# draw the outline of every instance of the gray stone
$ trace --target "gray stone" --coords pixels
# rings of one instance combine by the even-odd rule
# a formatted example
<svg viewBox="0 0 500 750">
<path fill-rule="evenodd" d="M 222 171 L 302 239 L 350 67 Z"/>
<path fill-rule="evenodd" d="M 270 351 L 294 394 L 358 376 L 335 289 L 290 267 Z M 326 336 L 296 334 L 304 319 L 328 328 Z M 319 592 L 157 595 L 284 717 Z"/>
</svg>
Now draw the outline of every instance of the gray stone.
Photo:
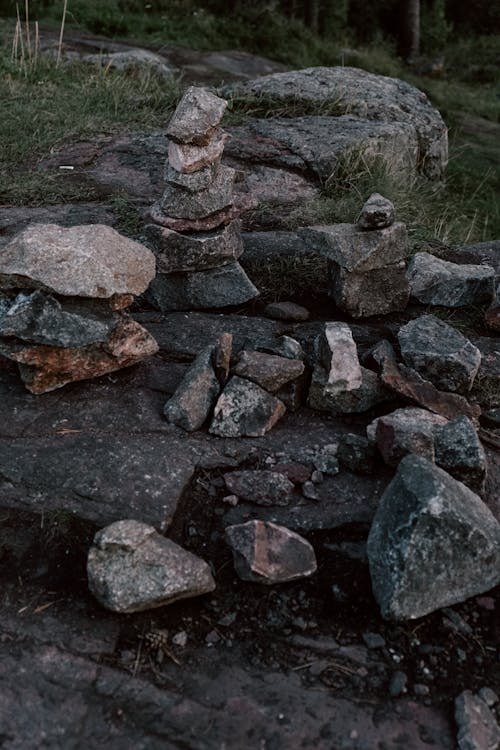
<svg viewBox="0 0 500 750">
<path fill-rule="evenodd" d="M 496 280 L 500 282 L 500 240 L 490 240 L 454 248 L 447 246 L 440 248 L 438 254 L 441 259 L 460 264 L 481 264 L 494 267 L 496 275 Z"/>
<path fill-rule="evenodd" d="M 389 684 L 389 693 L 392 698 L 398 697 L 402 694 L 407 691 L 408 678 L 407 674 L 399 670 L 392 674 Z"/>
<path fill-rule="evenodd" d="M 305 354 L 299 342 L 295 339 L 287 335 L 283 335 L 278 337 L 266 339 L 262 338 L 248 339 L 245 342 L 245 349 L 250 348 L 267 353 L 286 358 L 304 360 Z"/>
<path fill-rule="evenodd" d="M 196 192 L 192 192 L 167 184 L 159 205 L 165 214 L 175 219 L 187 219 L 192 220 L 203 219 L 228 208 L 233 205 L 233 185 L 235 177 L 235 169 L 222 165 L 218 165 L 215 171 L 213 180 L 207 188 Z"/>
<path fill-rule="evenodd" d="M 398 338 L 404 363 L 414 369 L 442 390 L 463 393 L 470 391 L 481 362 L 481 352 L 464 336 L 454 328 L 432 315 L 424 315 L 409 322 L 398 331 Z"/>
<path fill-rule="evenodd" d="M 485 687 L 480 688 L 478 692 L 478 697 L 486 703 L 490 708 L 496 705 L 499 701 L 498 695 L 492 689 L 487 686 L 483 686 Z"/>
<path fill-rule="evenodd" d="M 296 322 L 302 322 L 308 320 L 310 316 L 309 311 L 304 307 L 295 303 L 287 301 L 282 302 L 277 302 L 268 304 L 263 312 L 266 316 L 280 320 L 288 320 Z"/>
<path fill-rule="evenodd" d="M 229 380 L 215 406 L 214 415 L 209 431 L 212 434 L 227 437 L 237 437 L 244 436 L 255 437 L 263 435 L 270 430 L 283 415 L 286 409 L 283 403 L 256 384 L 242 378 L 235 376 Z"/>
<path fill-rule="evenodd" d="M 188 431 L 200 429 L 207 420 L 214 406 L 220 391 L 220 383 L 215 373 L 213 364 L 214 346 L 210 345 L 200 352 L 186 374 L 172 397 L 165 405 L 164 414 L 168 421 Z"/>
<path fill-rule="evenodd" d="M 304 538 L 284 527 L 256 520 L 243 524 L 226 527 L 226 539 L 233 552 L 235 569 L 241 579 L 270 585 L 287 582 L 312 575 L 318 569 L 313 548 Z"/>
<path fill-rule="evenodd" d="M 500 407 L 500 338 L 488 337 L 481 337 L 471 342 L 481 351 L 481 364 L 472 391 L 472 396 L 487 409 Z"/>
<path fill-rule="evenodd" d="M 256 383 L 269 392 L 274 393 L 287 384 L 302 376 L 306 367 L 302 361 L 256 351 L 242 351 L 233 370 L 234 374 L 252 381 Z"/>
<path fill-rule="evenodd" d="M 325 445 L 311 456 L 314 468 L 324 474 L 332 476 L 338 474 L 339 470 L 339 461 L 337 456 L 338 452 L 338 443 L 331 443 Z"/>
<path fill-rule="evenodd" d="M 147 290 L 145 297 L 152 305 L 163 312 L 178 310 L 202 309 L 241 305 L 258 296 L 259 292 L 242 269 L 238 262 L 232 262 L 216 268 L 190 273 L 164 274 L 158 274 Z"/>
<path fill-rule="evenodd" d="M 458 750 L 497 750 L 500 744 L 500 728 L 494 714 L 488 706 L 481 698 L 476 696 L 470 690 L 464 690 L 455 700 L 455 718 L 458 729 Z"/>
<path fill-rule="evenodd" d="M 199 271 L 216 267 L 236 261 L 244 251 L 240 233 L 240 224 L 238 220 L 234 220 L 226 226 L 211 232 L 204 232 L 193 234 L 182 234 L 173 230 L 154 224 L 147 225 L 144 231 L 156 254 L 158 273 L 171 273 Z"/>
<path fill-rule="evenodd" d="M 188 174 L 176 171 L 167 161 L 165 165 L 164 178 L 165 182 L 174 187 L 193 193 L 207 189 L 212 183 L 220 165 L 214 164 L 192 173 Z"/>
<path fill-rule="evenodd" d="M 189 143 L 200 146 L 207 145 L 215 128 L 219 125 L 227 106 L 227 101 L 215 95 L 206 89 L 198 87 L 191 86 L 184 93 L 169 123 L 166 131 L 169 138 L 180 143 Z"/>
<path fill-rule="evenodd" d="M 373 591 L 384 618 L 398 620 L 414 619 L 445 606 L 451 605 L 493 588 L 500 580 L 500 525 L 480 498 L 465 486 L 420 456 L 410 455 L 402 459 L 395 477 L 387 488 L 381 499 L 369 534 L 367 547 Z"/>
<path fill-rule="evenodd" d="M 436 428 L 447 425 L 447 420 L 443 417 L 421 408 L 408 407 L 399 409 L 389 414 L 379 417 L 369 424 L 367 428 L 367 435 L 369 440 L 376 445 L 385 463 L 391 466 L 397 466 L 401 459 L 410 452 L 427 458 L 430 462 L 435 460 L 434 437 Z"/>
<path fill-rule="evenodd" d="M 403 261 L 378 269 L 361 273 L 349 273 L 342 270 L 333 262 L 328 261 L 328 265 L 330 280 L 329 293 L 338 307 L 351 316 L 357 318 L 381 315 L 404 310 L 408 302 L 410 291 L 406 275 L 406 267 Z"/>
<path fill-rule="evenodd" d="M 109 306 L 75 300 L 62 302 L 38 290 L 31 293 L 19 293 L 4 316 L 0 316 L 0 336 L 19 338 L 24 342 L 62 347 L 81 347 L 96 343 L 105 342 L 113 329 L 117 326 L 120 316 L 110 310 Z"/>
<path fill-rule="evenodd" d="M 212 591 L 216 586 L 207 563 L 161 535 L 152 527 L 134 520 L 124 520 L 115 522 L 97 533 L 88 555 L 87 571 L 90 590 L 103 606 L 116 612 L 125 613 L 141 611 L 166 605 L 178 600 L 203 594 Z"/>
<path fill-rule="evenodd" d="M 245 258 L 250 261 L 257 263 L 271 263 L 274 261 L 280 261 L 284 258 L 289 259 L 309 254 L 310 252 L 304 240 L 297 232 L 285 231 L 250 231 L 242 234 L 245 251 Z"/>
<path fill-rule="evenodd" d="M 108 298 L 118 295 L 143 293 L 155 274 L 155 261 L 153 253 L 146 247 L 121 235 L 109 226 L 99 225 L 85 225 L 66 228 L 53 224 L 34 224 L 19 234 L 0 250 L 0 288 L 36 288 L 62 295 L 98 298 Z"/>
<path fill-rule="evenodd" d="M 253 502 L 259 505 L 274 505 L 283 506 L 288 505 L 295 486 L 283 473 L 270 470 L 242 470 L 229 472 L 224 475 L 224 480 L 228 491 L 241 499 Z"/>
<path fill-rule="evenodd" d="M 323 333 L 316 341 L 319 361 L 327 374 L 327 381 L 324 389 L 326 394 L 334 397 L 342 393 L 358 390 L 362 384 L 362 374 L 355 343 L 353 339 L 351 330 L 347 324 L 340 322 L 326 322 Z"/>
<path fill-rule="evenodd" d="M 170 140 L 168 147 L 168 160 L 171 167 L 181 173 L 188 174 L 199 171 L 219 161 L 223 153 L 225 144 L 229 137 L 228 133 L 217 127 L 213 133 L 209 141 L 206 145 L 200 146 L 189 144 L 180 144 Z"/>
<path fill-rule="evenodd" d="M 393 203 L 378 193 L 373 193 L 368 199 L 363 206 L 360 214 L 357 220 L 357 225 L 364 230 L 371 230 L 378 229 L 390 226 L 395 221 L 395 211 Z"/>
<path fill-rule="evenodd" d="M 107 69 L 126 70 L 131 68 L 146 67 L 151 68 L 154 73 L 163 77 L 171 80 L 174 75 L 178 74 L 178 68 L 169 63 L 166 58 L 147 49 L 134 48 L 128 50 L 106 53 L 100 52 L 97 54 L 85 54 L 80 57 L 81 61 L 85 63 L 96 64 Z"/>
<path fill-rule="evenodd" d="M 334 396 L 328 393 L 325 389 L 327 381 L 327 373 L 323 368 L 316 366 L 314 369 L 308 396 L 308 405 L 313 409 L 328 412 L 333 415 L 362 413 L 367 411 L 389 399 L 390 395 L 386 388 L 381 384 L 376 374 L 361 366 L 362 383 L 359 389 L 341 392 Z"/>
<path fill-rule="evenodd" d="M 440 114 L 431 104 L 425 94 L 409 84 L 398 79 L 373 74 L 359 68 L 345 67 L 317 67 L 268 75 L 253 80 L 228 85 L 221 90 L 225 96 L 269 96 L 275 101 L 293 102 L 295 107 L 299 103 L 324 105 L 326 101 L 334 104 L 336 111 L 354 114 L 369 120 L 403 123 L 415 134 L 414 138 L 418 141 L 421 159 L 420 168 L 426 176 L 432 179 L 439 179 L 443 176 L 448 154 L 447 128 Z"/>
<path fill-rule="evenodd" d="M 496 291 L 494 300 L 490 308 L 486 311 L 485 318 L 486 325 L 491 329 L 496 332 L 500 332 L 500 284 Z"/>
<path fill-rule="evenodd" d="M 345 467 L 354 473 L 367 474 L 373 473 L 375 466 L 375 450 L 373 446 L 367 438 L 363 436 L 354 434 L 348 434 L 341 437 L 337 452 L 338 461 Z"/>
<path fill-rule="evenodd" d="M 420 252 L 415 254 L 408 267 L 407 274 L 411 289 L 411 296 L 421 303 L 455 308 L 470 305 L 478 305 L 491 302 L 494 294 L 494 288 L 495 270 L 489 266 L 481 265 L 460 265 L 442 260 L 428 253 Z"/>
<path fill-rule="evenodd" d="M 435 459 L 437 464 L 456 479 L 462 482 L 475 492 L 483 494 L 487 469 L 486 455 L 473 424 L 467 417 L 463 416 L 435 429 L 434 435 L 435 439 Z"/>
</svg>

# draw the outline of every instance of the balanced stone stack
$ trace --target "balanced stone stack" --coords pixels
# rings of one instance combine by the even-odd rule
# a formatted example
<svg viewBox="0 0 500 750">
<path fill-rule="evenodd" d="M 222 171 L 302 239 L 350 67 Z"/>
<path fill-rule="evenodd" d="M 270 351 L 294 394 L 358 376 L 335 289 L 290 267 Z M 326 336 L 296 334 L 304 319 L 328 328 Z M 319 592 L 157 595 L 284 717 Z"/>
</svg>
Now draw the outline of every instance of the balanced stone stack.
<svg viewBox="0 0 500 750">
<path fill-rule="evenodd" d="M 66 228 L 53 224 L 36 224 L 29 227 L 4 246 L 0 254 L 0 354 L 18 363 L 21 376 L 28 390 L 36 394 L 56 389 L 70 382 L 99 376 L 133 364 L 158 351 L 157 343 L 147 331 L 122 311 L 132 303 L 134 296 L 144 292 L 155 273 L 155 258 L 147 248 L 120 235 L 108 226 L 89 225 Z"/>
<path fill-rule="evenodd" d="M 330 276 L 330 294 L 339 308 L 355 318 L 384 314 L 405 309 L 408 302 L 410 290 L 406 276 L 407 234 L 405 224 L 394 221 L 394 208 L 392 203 L 375 192 L 364 205 L 356 225 L 352 224 L 321 225 L 306 228 L 301 231 L 302 236 L 311 249 L 326 257 Z"/>
<path fill-rule="evenodd" d="M 221 158 L 228 135 L 219 127 L 227 102 L 202 88 L 190 87 L 183 96 L 167 128 L 169 140 L 168 155 L 165 172 L 166 188 L 160 201 L 153 206 L 150 213 L 154 223 L 146 226 L 145 233 L 157 256 L 157 275 L 147 293 L 147 300 L 161 311 L 214 308 L 243 304 L 258 295 L 258 291 L 246 275 L 238 261 L 243 251 L 237 208 L 233 205 L 233 185 L 236 173 L 233 169 L 221 164 Z"/>
</svg>

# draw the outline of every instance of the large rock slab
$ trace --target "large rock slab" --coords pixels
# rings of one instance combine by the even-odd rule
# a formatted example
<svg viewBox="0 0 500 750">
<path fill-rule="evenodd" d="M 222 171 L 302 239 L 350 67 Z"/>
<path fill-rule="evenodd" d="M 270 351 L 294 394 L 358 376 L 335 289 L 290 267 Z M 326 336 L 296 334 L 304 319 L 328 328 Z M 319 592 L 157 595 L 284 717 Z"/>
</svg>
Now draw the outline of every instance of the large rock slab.
<svg viewBox="0 0 500 750">
<path fill-rule="evenodd" d="M 425 94 L 409 84 L 398 79 L 369 73 L 359 68 L 341 67 L 318 67 L 301 70 L 278 73 L 222 87 L 223 96 L 256 97 L 268 97 L 275 101 L 298 103 L 324 105 L 325 101 L 334 103 L 337 111 L 356 115 L 367 120 L 405 124 L 410 127 L 418 143 L 422 160 L 421 169 L 430 179 L 438 179 L 443 176 L 448 157 L 447 128 L 440 114 L 431 104 Z"/>
<path fill-rule="evenodd" d="M 121 235 L 109 226 L 99 225 L 88 225 L 65 228 L 54 224 L 35 224 L 23 231 L 2 248 L 0 254 L 0 288 L 37 288 L 61 295 L 97 298 L 110 298 L 115 295 L 143 293 L 155 275 L 155 261 L 153 253 L 146 247 Z"/>
<path fill-rule="evenodd" d="M 481 362 L 481 352 L 462 333 L 433 315 L 425 315 L 409 322 L 398 331 L 398 338 L 404 363 L 414 369 L 441 389 L 466 394 L 472 386 Z"/>
<path fill-rule="evenodd" d="M 215 588 L 215 583 L 207 563 L 168 539 L 158 534 L 154 527 L 134 520 L 120 520 L 106 527 L 97 533 L 88 554 L 87 569 L 89 588 L 101 604 L 108 609 L 122 613 L 136 612 L 159 607 L 181 599 L 188 598 L 210 592 Z"/>
<path fill-rule="evenodd" d="M 500 525 L 480 498 L 463 485 L 422 457 L 411 455 L 401 461 L 396 475 L 381 498 L 369 535 L 367 548 L 374 595 L 385 618 L 398 620 L 415 619 L 435 610 L 461 601 L 494 587 L 500 580 Z"/>
<path fill-rule="evenodd" d="M 493 301 L 495 272 L 490 266 L 482 265 L 460 265 L 442 260 L 428 253 L 421 252 L 415 254 L 408 267 L 407 273 L 413 298 L 421 303 L 455 308 L 470 305 L 479 305 Z"/>
</svg>

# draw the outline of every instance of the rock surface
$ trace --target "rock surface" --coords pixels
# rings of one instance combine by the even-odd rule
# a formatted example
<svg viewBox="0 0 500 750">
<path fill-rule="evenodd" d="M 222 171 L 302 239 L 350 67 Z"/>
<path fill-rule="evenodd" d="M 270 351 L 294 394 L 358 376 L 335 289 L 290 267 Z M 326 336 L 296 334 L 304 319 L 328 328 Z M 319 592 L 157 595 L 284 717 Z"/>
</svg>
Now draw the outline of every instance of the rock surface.
<svg viewBox="0 0 500 750">
<path fill-rule="evenodd" d="M 451 421 L 436 429 L 434 434 L 435 440 L 435 459 L 437 464 L 456 479 L 462 482 L 475 492 L 483 494 L 487 470 L 487 462 L 484 449 L 479 439 L 476 431 L 471 421 L 465 416 Z"/>
<path fill-rule="evenodd" d="M 213 435 L 230 437 L 249 436 L 258 436 L 263 435 L 272 428 L 285 412 L 286 408 L 280 400 L 270 394 L 258 385 L 235 375 L 229 380 L 217 402 L 214 411 L 214 416 L 209 431 Z"/>
<path fill-rule="evenodd" d="M 478 305 L 491 302 L 493 298 L 495 273 L 492 267 L 481 265 L 460 265 L 442 260 L 423 251 L 415 254 L 408 267 L 407 273 L 411 289 L 411 296 L 421 303 L 455 308 L 470 305 Z"/>
<path fill-rule="evenodd" d="M 411 455 L 402 460 L 395 477 L 381 498 L 368 538 L 368 554 L 373 591 L 384 618 L 398 620 L 415 619 L 435 610 L 461 601 L 490 589 L 500 581 L 500 525 L 478 496 L 422 457 Z"/>
<path fill-rule="evenodd" d="M 455 699 L 455 718 L 458 728 L 458 750 L 494 750 L 500 746 L 500 728 L 493 713 L 481 697 L 475 696 L 471 691 L 465 690 Z"/>
<path fill-rule="evenodd" d="M 173 542 L 157 533 L 153 527 L 134 520 L 122 520 L 114 523 L 98 532 L 88 555 L 87 570 L 90 590 L 103 606 L 114 611 L 124 613 L 136 612 L 169 604 L 177 600 L 207 593 L 216 587 L 208 565 L 202 560 Z"/>
<path fill-rule="evenodd" d="M 242 499 L 262 505 L 288 505 L 295 485 L 282 473 L 269 470 L 241 470 L 226 473 L 224 477 L 225 484 L 228 491 Z"/>
<path fill-rule="evenodd" d="M 250 521 L 245 524 L 230 526 L 225 529 L 226 539 L 233 552 L 235 568 L 240 578 L 246 581 L 252 581 L 269 585 L 283 583 L 312 575 L 318 569 L 313 548 L 304 538 L 284 527 L 261 521 Z"/>
</svg>

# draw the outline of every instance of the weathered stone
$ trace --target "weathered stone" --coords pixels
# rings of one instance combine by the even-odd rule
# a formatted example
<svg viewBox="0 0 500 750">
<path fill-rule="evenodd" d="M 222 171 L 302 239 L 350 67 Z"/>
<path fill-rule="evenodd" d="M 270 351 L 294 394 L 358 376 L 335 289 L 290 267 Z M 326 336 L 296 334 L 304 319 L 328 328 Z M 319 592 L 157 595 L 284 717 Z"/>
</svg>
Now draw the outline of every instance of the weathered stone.
<svg viewBox="0 0 500 750">
<path fill-rule="evenodd" d="M 174 75 L 178 74 L 178 68 L 168 62 L 165 57 L 146 49 L 135 48 L 121 51 L 106 53 L 100 52 L 96 54 L 85 54 L 80 57 L 82 62 L 87 63 L 96 64 L 106 69 L 126 70 L 132 68 L 149 67 L 158 75 L 171 80 Z"/>
<path fill-rule="evenodd" d="M 486 477 L 487 465 L 485 453 L 472 422 L 465 416 L 451 421 L 434 430 L 435 446 L 435 459 L 437 464 L 456 479 L 462 482 L 475 492 L 482 495 Z"/>
<path fill-rule="evenodd" d="M 167 136 L 176 142 L 201 146 L 207 145 L 210 141 L 214 131 L 220 123 L 227 105 L 227 101 L 215 95 L 203 88 L 191 86 L 184 93 L 167 127 Z"/>
<path fill-rule="evenodd" d="M 437 253 L 440 258 L 454 263 L 463 264 L 482 264 L 493 267 L 495 271 L 497 281 L 500 281 L 500 240 L 490 240 L 453 248 L 448 246 L 440 247 Z"/>
<path fill-rule="evenodd" d="M 191 366 L 174 394 L 165 405 L 164 414 L 168 421 L 188 431 L 200 429 L 207 420 L 214 406 L 220 391 L 220 384 L 213 367 L 214 346 L 210 345 L 201 351 Z"/>
<path fill-rule="evenodd" d="M 471 395 L 481 404 L 488 409 L 500 407 L 500 339 L 492 337 L 480 337 L 472 342 L 479 350 L 481 354 L 481 363 L 473 388 Z"/>
<path fill-rule="evenodd" d="M 158 274 L 149 287 L 145 295 L 147 300 L 155 307 L 163 312 L 174 310 L 186 310 L 223 307 L 243 304 L 256 297 L 259 293 L 237 261 L 212 269 L 191 273 L 165 274 Z"/>
<path fill-rule="evenodd" d="M 25 345 L 18 343 L 10 343 L 6 340 L 0 341 L 0 353 L 17 362 L 20 366 L 21 377 L 26 386 L 32 393 L 39 394 L 59 388 L 70 382 L 96 377 L 132 365 L 153 354 L 159 349 L 155 340 L 142 326 L 130 319 L 122 318 L 103 344 L 90 345 L 79 348 L 68 348 L 44 345 Z"/>
<path fill-rule="evenodd" d="M 369 534 L 367 547 L 373 591 L 384 618 L 399 620 L 418 618 L 442 607 L 451 605 L 488 590 L 500 582 L 500 525 L 487 507 L 472 491 L 420 456 L 410 455 L 402 459 L 395 477 L 382 496 Z"/>
<path fill-rule="evenodd" d="M 364 230 L 372 230 L 387 227 L 394 223 L 395 217 L 395 211 L 393 203 L 378 193 L 373 193 L 368 199 L 363 206 L 360 214 L 357 220 L 357 225 Z"/>
<path fill-rule="evenodd" d="M 337 451 L 337 457 L 339 462 L 345 467 L 354 473 L 367 474 L 373 473 L 375 466 L 375 450 L 373 446 L 366 437 L 354 434 L 347 434 L 340 439 Z"/>
<path fill-rule="evenodd" d="M 316 470 L 324 474 L 332 476 L 338 474 L 339 470 L 338 449 L 338 443 L 331 443 L 325 445 L 312 456 L 312 462 Z"/>
<path fill-rule="evenodd" d="M 425 315 L 411 321 L 401 328 L 398 333 L 398 338 L 404 363 L 414 369 L 439 388 L 448 391 L 463 393 L 470 391 L 481 362 L 481 352 L 456 329 L 432 315 Z"/>
<path fill-rule="evenodd" d="M 325 385 L 325 393 L 334 397 L 345 392 L 358 390 L 362 384 L 362 372 L 358 357 L 356 345 L 353 339 L 351 330 L 347 324 L 339 322 L 326 322 L 322 335 L 318 338 L 316 343 L 320 362 L 327 374 L 327 381 Z"/>
<path fill-rule="evenodd" d="M 156 532 L 154 527 L 132 520 L 122 520 L 114 523 L 98 532 L 88 555 L 87 568 L 90 590 L 103 606 L 114 611 L 124 613 L 141 611 L 166 605 L 180 599 L 196 596 L 212 591 L 216 586 L 207 563 Z"/>
<path fill-rule="evenodd" d="M 292 302 L 277 302 L 266 305 L 264 312 L 264 314 L 272 318 L 280 320 L 290 320 L 296 322 L 302 322 L 308 320 L 310 316 L 310 314 L 308 310 L 302 306 Z"/>
<path fill-rule="evenodd" d="M 113 329 L 117 326 L 122 317 L 112 312 L 107 304 L 89 303 L 88 301 L 72 300 L 61 302 L 52 296 L 37 290 L 31 293 L 19 293 L 3 317 L 0 313 L 0 336 L 21 339 L 25 343 L 74 348 L 105 342 Z"/>
<path fill-rule="evenodd" d="M 217 128 L 211 135 L 210 140 L 205 145 L 201 146 L 186 144 L 179 144 L 171 140 L 168 145 L 168 159 L 170 166 L 179 172 L 187 174 L 201 170 L 213 164 L 219 160 L 223 152 L 225 144 L 230 135 L 221 129 Z"/>
<path fill-rule="evenodd" d="M 442 179 L 447 161 L 447 128 L 440 114 L 431 104 L 425 94 L 409 84 L 398 79 L 373 74 L 359 68 L 345 67 L 317 67 L 296 71 L 288 71 L 226 86 L 221 90 L 225 96 L 270 96 L 273 101 L 288 101 L 297 106 L 298 101 L 308 105 L 312 103 L 324 105 L 325 101 L 334 103 L 336 111 L 353 114 L 369 120 L 403 123 L 414 133 L 419 145 L 421 160 L 419 168 L 430 179 Z"/>
<path fill-rule="evenodd" d="M 145 234 L 153 247 L 157 260 L 157 273 L 173 273 L 204 270 L 233 262 L 239 258 L 243 251 L 239 221 L 235 220 L 220 229 L 209 233 L 187 234 L 181 234 L 173 230 L 154 224 L 150 224 L 145 227 Z"/>
<path fill-rule="evenodd" d="M 177 232 L 208 232 L 228 224 L 239 217 L 243 210 L 241 206 L 229 206 L 213 214 L 200 218 L 178 218 L 169 216 L 162 210 L 160 202 L 155 202 L 149 210 L 149 218 L 155 223 L 159 225 L 173 230 Z"/>
<path fill-rule="evenodd" d="M 404 261 L 399 262 L 385 267 L 362 273 L 355 272 L 351 273 L 342 270 L 333 262 L 328 261 L 328 267 L 330 279 L 329 293 L 339 308 L 353 317 L 357 318 L 378 315 L 385 315 L 389 313 L 404 310 L 408 303 L 410 291 L 408 281 L 406 277 L 406 267 Z"/>
<path fill-rule="evenodd" d="M 280 399 L 289 411 L 296 411 L 305 403 L 307 396 L 307 391 L 309 384 L 309 374 L 307 370 L 304 370 L 303 374 L 294 380 L 284 385 L 275 392 L 276 397 Z"/>
<path fill-rule="evenodd" d="M 211 434 L 227 437 L 254 436 L 261 436 L 270 430 L 283 415 L 286 409 L 281 401 L 268 393 L 256 384 L 235 376 L 229 380 L 217 402 L 215 407 L 213 420 L 209 430 Z"/>
<path fill-rule="evenodd" d="M 436 428 L 447 425 L 447 420 L 443 417 L 423 409 L 410 407 L 400 409 L 376 419 L 367 426 L 367 436 L 371 443 L 376 445 L 385 463 L 391 466 L 397 466 L 401 459 L 409 453 L 417 454 L 426 458 L 430 461 L 435 461 L 434 436 Z"/>
<path fill-rule="evenodd" d="M 212 183 L 205 189 L 195 192 L 181 189 L 176 186 L 167 185 L 159 204 L 163 213 L 175 219 L 186 219 L 191 220 L 204 219 L 230 207 L 233 202 L 233 185 L 235 177 L 235 169 L 222 165 L 217 166 Z"/>
<path fill-rule="evenodd" d="M 98 298 L 108 298 L 118 294 L 141 294 L 155 276 L 155 261 L 153 253 L 146 247 L 123 236 L 110 227 L 102 225 L 85 225 L 66 228 L 53 224 L 35 224 L 27 228 L 3 247 L 0 253 L 0 288 L 36 288 L 62 295 Z"/>
<path fill-rule="evenodd" d="M 233 344 L 233 335 L 228 332 L 223 332 L 219 337 L 214 350 L 213 358 L 213 363 L 214 371 L 219 382 L 223 386 L 226 382 L 229 375 Z"/>
<path fill-rule="evenodd" d="M 493 268 L 483 265 L 460 265 L 442 260 L 428 253 L 420 252 L 415 254 L 408 267 L 407 273 L 411 290 L 411 296 L 421 303 L 455 308 L 470 305 L 478 305 L 491 302 L 493 298 L 495 273 Z"/>
<path fill-rule="evenodd" d="M 455 700 L 455 718 L 458 728 L 458 750 L 496 750 L 500 745 L 500 728 L 493 713 L 485 701 L 468 690 L 464 690 Z"/>
<path fill-rule="evenodd" d="M 276 505 L 281 506 L 288 505 L 295 486 L 284 473 L 270 470 L 242 470 L 229 472 L 224 475 L 225 484 L 230 493 L 234 494 L 241 499 L 253 502 L 259 505 Z"/>
<path fill-rule="evenodd" d="M 238 376 L 253 381 L 269 392 L 274 393 L 283 386 L 299 377 L 304 373 L 305 367 L 303 361 L 255 351 L 242 351 L 232 372 Z"/>
<path fill-rule="evenodd" d="M 314 550 L 307 540 L 286 528 L 274 524 L 256 520 L 226 528 L 226 539 L 232 550 L 236 572 L 244 580 L 270 585 L 294 580 L 312 575 L 317 570 L 317 565 Z"/>
<path fill-rule="evenodd" d="M 329 394 L 325 389 L 327 381 L 327 373 L 323 368 L 316 366 L 313 372 L 308 398 L 308 405 L 313 409 L 329 412 L 333 415 L 356 413 L 362 413 L 368 411 L 377 405 L 389 399 L 390 395 L 380 382 L 376 374 L 361 366 L 362 380 L 361 387 L 355 390 L 341 392 L 336 395 Z"/>
<path fill-rule="evenodd" d="M 252 339 L 248 338 L 245 342 L 244 348 L 263 352 L 286 358 L 304 360 L 305 354 L 299 342 L 295 339 L 287 335 L 283 335 L 272 339 L 256 338 Z"/>
<path fill-rule="evenodd" d="M 220 166 L 216 163 L 195 172 L 186 174 L 175 170 L 167 161 L 165 165 L 164 175 L 164 179 L 166 183 L 176 188 L 193 193 L 207 189 L 213 182 L 217 171 Z"/>
<path fill-rule="evenodd" d="M 495 298 L 490 308 L 486 311 L 485 318 L 486 325 L 491 329 L 495 331 L 500 332 L 500 285 L 497 289 Z"/>
</svg>

